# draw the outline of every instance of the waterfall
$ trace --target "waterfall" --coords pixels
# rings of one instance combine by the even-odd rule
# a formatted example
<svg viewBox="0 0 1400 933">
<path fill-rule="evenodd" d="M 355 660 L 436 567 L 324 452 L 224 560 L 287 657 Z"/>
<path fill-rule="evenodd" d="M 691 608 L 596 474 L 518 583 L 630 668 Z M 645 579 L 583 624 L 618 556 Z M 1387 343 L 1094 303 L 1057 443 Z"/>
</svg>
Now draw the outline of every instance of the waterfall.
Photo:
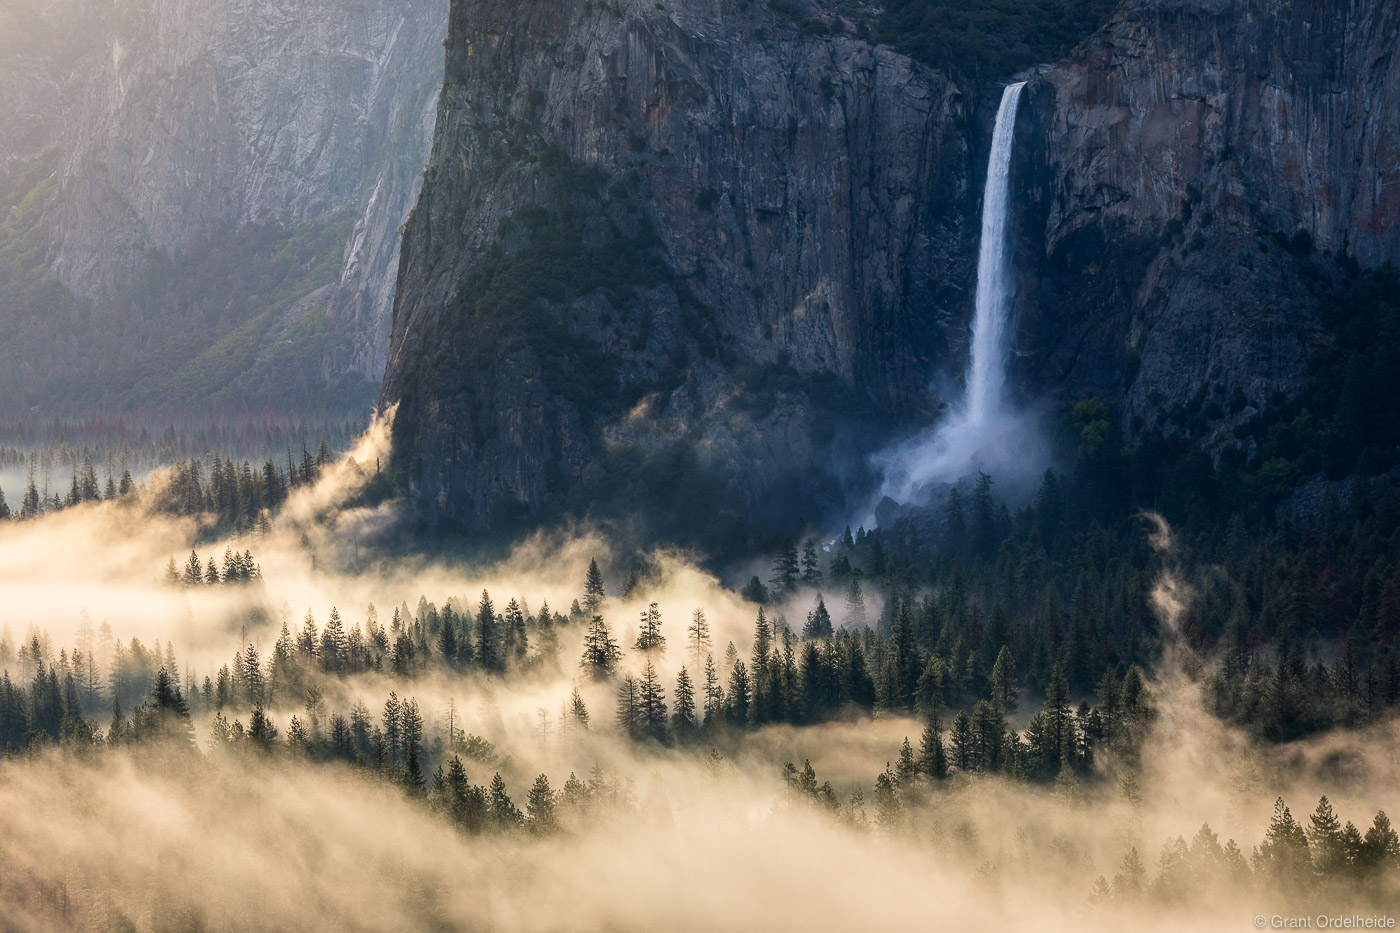
<svg viewBox="0 0 1400 933">
<path fill-rule="evenodd" d="M 1008 85 L 1004 91 L 995 122 L 984 194 L 971 355 L 966 392 L 967 419 L 973 423 L 984 423 L 999 411 L 1005 376 L 1005 333 L 1012 289 L 1008 247 L 1010 171 L 1017 108 L 1025 82 Z"/>
<path fill-rule="evenodd" d="M 1024 413 L 1010 410 L 1003 400 L 1007 351 L 1007 320 L 1010 313 L 1013 283 L 1009 244 L 1010 214 L 1010 173 L 1017 110 L 1026 81 L 1005 87 L 995 121 L 984 194 L 974 316 L 972 325 L 970 358 L 963 398 L 943 422 L 910 441 L 876 455 L 873 461 L 886 477 L 876 500 L 886 497 L 908 503 L 930 484 L 955 482 L 979 469 L 997 473 L 1001 479 L 1044 468 L 1045 452 L 1038 426 Z"/>
</svg>

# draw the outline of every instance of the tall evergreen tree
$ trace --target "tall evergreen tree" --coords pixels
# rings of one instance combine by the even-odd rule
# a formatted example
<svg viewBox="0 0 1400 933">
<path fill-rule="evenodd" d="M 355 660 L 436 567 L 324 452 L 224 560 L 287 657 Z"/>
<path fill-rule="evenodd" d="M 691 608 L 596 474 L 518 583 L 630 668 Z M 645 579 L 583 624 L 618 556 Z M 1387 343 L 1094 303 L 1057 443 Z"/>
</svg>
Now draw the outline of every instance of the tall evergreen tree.
<svg viewBox="0 0 1400 933">
<path fill-rule="evenodd" d="M 594 615 L 589 625 L 584 641 L 584 650 L 580 662 L 582 671 L 595 680 L 602 680 L 611 676 L 622 654 L 601 615 Z"/>
<path fill-rule="evenodd" d="M 664 652 L 666 638 L 661 633 L 661 617 L 657 602 L 653 602 L 641 615 L 640 624 L 640 631 L 634 646 L 636 650 L 648 653 L 654 652 L 659 653 Z"/>
<path fill-rule="evenodd" d="M 816 603 L 812 611 L 808 613 L 807 619 L 803 629 L 803 637 L 810 639 L 830 638 L 833 633 L 833 627 L 830 615 L 825 605 L 822 594 L 818 592 Z"/>
<path fill-rule="evenodd" d="M 700 670 L 703 666 L 704 658 L 712 651 L 712 640 L 708 623 L 703 609 L 698 608 L 693 611 L 691 622 L 687 630 L 688 647 L 690 658 L 695 669 Z"/>
<path fill-rule="evenodd" d="M 592 616 L 600 613 L 605 599 L 605 593 L 602 574 L 595 559 L 591 559 L 587 570 L 582 607 L 586 614 Z"/>
</svg>

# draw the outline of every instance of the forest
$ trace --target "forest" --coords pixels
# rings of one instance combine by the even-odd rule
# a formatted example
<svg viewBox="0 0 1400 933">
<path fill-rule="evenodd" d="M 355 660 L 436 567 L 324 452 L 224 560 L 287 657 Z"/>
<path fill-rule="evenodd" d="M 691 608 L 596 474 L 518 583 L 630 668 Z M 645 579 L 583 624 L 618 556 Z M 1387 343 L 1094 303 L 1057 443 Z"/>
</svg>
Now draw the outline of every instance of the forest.
<svg viewBox="0 0 1400 933">
<path fill-rule="evenodd" d="M 1136 512 L 1108 521 L 1089 471 L 1047 472 L 1030 500 L 1003 499 L 990 475 L 887 530 L 848 529 L 828 543 L 806 532 L 737 564 L 723 578 L 677 552 L 628 550 L 595 531 L 536 538 L 493 567 L 387 558 L 367 563 L 356 540 L 393 506 L 372 495 L 383 430 L 341 455 L 308 447 L 288 465 L 246 470 L 220 455 L 178 462 L 135 487 L 0 522 L 6 581 L 14 597 L 0 640 L 0 772 L 12 788 L 51 772 L 74 798 L 208 785 L 229 807 L 246 798 L 245 780 L 315 786 L 352 809 L 373 800 L 422 832 L 447 832 L 466 855 L 556 865 L 555 846 L 610 849 L 623 834 L 632 853 L 667 843 L 631 835 L 673 820 L 679 840 L 720 819 L 697 846 L 736 845 L 735 832 L 835 839 L 869 871 L 911 854 L 969 864 L 989 900 L 1011 910 L 1027 892 L 1054 889 L 1057 906 L 1094 928 L 1152 903 L 1168 917 L 1226 919 L 1235 901 L 1381 912 L 1400 889 L 1400 842 L 1386 812 L 1393 763 L 1360 740 L 1338 747 L 1337 736 L 1371 736 L 1385 749 L 1400 691 L 1394 647 L 1400 495 L 1387 476 L 1352 481 L 1313 507 L 1236 513 L 1217 526 Z M 75 852 L 41 863 L 1 844 L 7 924 L 78 929 L 239 929 L 338 923 L 343 905 L 314 921 L 279 901 L 252 920 L 230 913 L 174 842 L 118 871 Z M 1182 776 L 1183 734 L 1221 751 L 1221 759 L 1189 763 L 1202 800 L 1185 806 L 1169 790 Z M 417 927 L 475 912 L 433 901 L 395 906 L 394 921 Z M 45 556 L 80 529 L 85 540 L 60 574 Z M 115 840 L 144 830 L 143 816 L 103 825 Z M 491 909 L 497 920 L 524 909 L 513 894 Z M 657 920 L 644 908 L 623 927 Z M 428 868 L 402 867 L 420 885 Z"/>
</svg>

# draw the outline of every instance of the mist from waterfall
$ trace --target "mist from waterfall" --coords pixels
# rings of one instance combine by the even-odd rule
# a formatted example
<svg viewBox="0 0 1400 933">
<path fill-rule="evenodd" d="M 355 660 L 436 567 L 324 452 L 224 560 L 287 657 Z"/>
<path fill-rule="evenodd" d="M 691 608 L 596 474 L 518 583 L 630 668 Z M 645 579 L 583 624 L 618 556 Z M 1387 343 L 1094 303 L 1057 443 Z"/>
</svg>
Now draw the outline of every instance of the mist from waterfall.
<svg viewBox="0 0 1400 933">
<path fill-rule="evenodd" d="M 874 462 L 885 478 L 875 502 L 888 498 L 907 504 L 932 484 L 953 483 L 981 469 L 1000 479 L 1038 472 L 1046 462 L 1045 446 L 1033 416 L 1009 407 L 1004 396 L 1008 324 L 1015 284 L 1010 259 L 1010 172 L 1017 110 L 1026 81 L 1005 87 L 995 122 L 984 197 L 970 360 L 964 397 L 941 423 L 910 440 L 875 455 Z"/>
</svg>

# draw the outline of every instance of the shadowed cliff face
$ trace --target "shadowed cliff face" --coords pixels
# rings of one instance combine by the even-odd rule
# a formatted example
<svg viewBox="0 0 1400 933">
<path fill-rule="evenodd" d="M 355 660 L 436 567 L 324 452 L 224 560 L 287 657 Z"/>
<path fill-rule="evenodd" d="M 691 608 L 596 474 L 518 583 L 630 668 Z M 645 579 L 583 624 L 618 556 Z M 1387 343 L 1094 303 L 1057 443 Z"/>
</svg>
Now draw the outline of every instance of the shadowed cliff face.
<svg viewBox="0 0 1400 933">
<path fill-rule="evenodd" d="M 384 400 L 402 402 L 396 429 L 399 473 L 434 518 L 478 529 L 614 496 L 636 509 L 689 507 L 774 523 L 819 516 L 822 505 L 867 492 L 864 455 L 933 418 L 964 366 L 986 148 L 999 85 L 964 93 L 954 81 L 841 30 L 813 36 L 755 3 L 742 15 L 716 3 L 529 4 L 460 0 L 453 7 L 444 96 L 424 194 L 406 231 Z M 1356 262 L 1369 266 L 1400 257 L 1400 58 L 1394 55 L 1400 9 L 1384 0 L 1324 4 L 1227 0 L 1130 0 L 1066 61 L 1039 69 L 1027 91 L 1014 162 L 1018 332 L 1010 381 L 1021 396 L 1072 402 L 1096 394 L 1116 409 L 1130 433 L 1185 424 L 1181 412 L 1218 402 L 1210 442 L 1230 443 L 1229 428 L 1301 383 L 1316 343 L 1318 299 Z"/>
<path fill-rule="evenodd" d="M 542 514 L 552 503 L 653 497 L 664 510 L 700 495 L 699 507 L 780 522 L 839 492 L 837 461 L 860 462 L 842 418 L 919 422 L 937 410 L 927 380 L 943 356 L 944 326 L 963 304 L 970 273 L 968 107 L 951 81 L 898 55 L 841 33 L 806 37 L 758 3 L 742 15 L 717 2 L 525 3 L 465 0 L 454 4 L 438 130 L 422 198 L 406 232 L 384 399 L 399 401 L 397 452 L 409 484 L 435 515 L 474 528 Z"/>
<path fill-rule="evenodd" d="M 1316 302 L 1350 257 L 1368 268 L 1400 257 L 1400 6 L 1381 0 L 1341 0 L 1335 3 L 1227 0 L 1137 0 L 1125 4 L 1113 22 L 1032 87 L 1033 117 L 1022 126 L 1025 202 L 1034 206 L 1022 220 L 1025 279 L 1019 372 L 1027 391 L 1073 399 L 1092 393 L 1117 402 L 1127 427 L 1163 427 L 1172 410 L 1202 394 L 1217 403 L 1242 396 L 1250 405 L 1212 427 L 1219 441 L 1230 425 L 1263 407 L 1275 392 L 1292 393 L 1302 379 L 1317 336 Z"/>
</svg>

